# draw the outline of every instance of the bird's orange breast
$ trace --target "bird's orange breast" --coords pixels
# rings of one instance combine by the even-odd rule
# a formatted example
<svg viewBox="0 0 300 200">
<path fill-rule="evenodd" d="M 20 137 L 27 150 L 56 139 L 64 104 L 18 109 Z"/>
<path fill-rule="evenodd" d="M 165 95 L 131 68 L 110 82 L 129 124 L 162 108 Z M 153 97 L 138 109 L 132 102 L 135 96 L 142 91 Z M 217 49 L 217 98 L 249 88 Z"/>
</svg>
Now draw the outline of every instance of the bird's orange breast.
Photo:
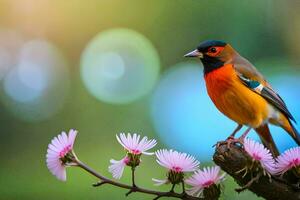
<svg viewBox="0 0 300 200">
<path fill-rule="evenodd" d="M 253 127 L 258 127 L 268 119 L 269 111 L 269 107 L 267 101 L 259 95 L 248 88 L 241 82 L 236 73 L 232 64 L 227 64 L 217 69 L 205 74 L 205 80 L 208 94 L 215 105 L 221 112 L 231 119 L 235 121 L 240 124 L 249 125 Z"/>
<path fill-rule="evenodd" d="M 210 97 L 214 97 L 219 96 L 222 91 L 229 89 L 232 87 L 232 83 L 233 79 L 236 79 L 236 75 L 234 71 L 233 67 L 231 64 L 227 64 L 222 67 L 217 69 L 210 72 L 204 76 L 205 78 L 207 90 L 210 96 Z"/>
</svg>

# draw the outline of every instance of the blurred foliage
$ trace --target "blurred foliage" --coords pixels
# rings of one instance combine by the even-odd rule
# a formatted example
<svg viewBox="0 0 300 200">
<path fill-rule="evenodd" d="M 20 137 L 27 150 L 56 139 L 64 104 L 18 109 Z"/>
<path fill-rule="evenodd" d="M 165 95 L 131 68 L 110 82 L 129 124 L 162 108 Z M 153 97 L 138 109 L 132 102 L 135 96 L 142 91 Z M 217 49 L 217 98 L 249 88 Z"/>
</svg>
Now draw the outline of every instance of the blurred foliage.
<svg viewBox="0 0 300 200">
<path fill-rule="evenodd" d="M 128 0 L 91 0 L 87 1 L 75 0 L 64 1 L 56 0 L 0 0 L 0 27 L 15 30 L 30 39 L 35 38 L 42 38 L 52 42 L 61 50 L 68 61 L 71 75 L 71 86 L 63 107 L 59 113 L 44 121 L 32 123 L 22 121 L 16 118 L 1 104 L 0 155 L 1 159 L 0 172 L 0 199 L 122 199 L 125 191 L 108 186 L 94 188 L 90 185 L 97 180 L 75 168 L 68 170 L 68 180 L 65 184 L 58 181 L 48 172 L 45 163 L 45 156 L 47 145 L 52 137 L 56 135 L 62 130 L 73 128 L 79 129 L 79 133 L 75 146 L 78 156 L 85 161 L 108 176 L 107 168 L 110 158 L 121 158 L 123 151 L 116 141 L 114 135 L 120 132 L 137 132 L 147 136 L 157 138 L 149 112 L 149 104 L 152 92 L 135 102 L 125 105 L 112 105 L 101 102 L 90 95 L 85 88 L 80 78 L 79 67 L 81 54 L 87 43 L 99 32 L 112 28 L 122 27 L 132 29 L 144 35 L 153 43 L 161 59 L 161 71 L 165 70 L 170 66 L 183 60 L 182 55 L 196 46 L 201 41 L 207 39 L 222 39 L 232 44 L 244 56 L 255 62 L 274 58 L 291 63 L 291 68 L 277 70 L 277 73 L 284 73 L 295 70 L 299 72 L 300 61 L 299 56 L 300 51 L 299 38 L 300 26 L 299 1 L 294 1 L 248 0 L 244 1 L 236 0 L 225 1 L 219 0 L 154 0 L 150 1 Z M 143 163 L 137 173 L 137 183 L 146 187 L 154 188 L 150 178 L 164 176 L 164 171 L 155 164 L 155 158 L 143 158 Z M 225 184 L 223 199 L 259 199 L 254 195 L 246 191 L 239 195 L 233 191 L 236 185 L 229 176 Z M 133 193 L 128 199 L 151 199 L 151 197 Z M 259 66 L 260 69 L 273 72 L 271 63 L 267 66 Z M 129 171 L 127 170 L 121 181 L 129 182 Z M 159 147 L 165 147 L 161 142 Z M 188 132 L 186 137 L 188 141 Z"/>
</svg>

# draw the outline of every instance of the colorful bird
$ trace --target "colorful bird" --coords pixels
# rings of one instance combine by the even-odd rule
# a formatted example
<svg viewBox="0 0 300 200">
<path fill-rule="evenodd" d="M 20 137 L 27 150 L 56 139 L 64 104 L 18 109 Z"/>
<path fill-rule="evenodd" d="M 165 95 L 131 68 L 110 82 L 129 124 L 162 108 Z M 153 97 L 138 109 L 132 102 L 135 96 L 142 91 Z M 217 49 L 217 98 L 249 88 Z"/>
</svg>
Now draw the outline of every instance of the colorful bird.
<svg viewBox="0 0 300 200">
<path fill-rule="evenodd" d="M 222 113 L 238 124 L 238 125 L 228 139 L 229 143 L 231 141 L 235 142 L 242 141 L 252 128 L 257 132 L 265 146 L 270 149 L 273 155 L 278 155 L 278 151 L 269 130 L 268 123 L 282 127 L 295 141 L 300 146 L 300 138 L 298 133 L 291 121 L 296 122 L 283 100 L 272 88 L 262 75 L 248 60 L 241 56 L 234 50 L 232 46 L 222 41 L 216 40 L 208 40 L 200 44 L 197 49 L 185 55 L 185 57 L 193 57 L 200 58 L 204 67 L 204 77 L 208 94 L 215 105 Z M 244 126 L 249 126 L 239 139 L 234 139 L 234 135 Z"/>
</svg>

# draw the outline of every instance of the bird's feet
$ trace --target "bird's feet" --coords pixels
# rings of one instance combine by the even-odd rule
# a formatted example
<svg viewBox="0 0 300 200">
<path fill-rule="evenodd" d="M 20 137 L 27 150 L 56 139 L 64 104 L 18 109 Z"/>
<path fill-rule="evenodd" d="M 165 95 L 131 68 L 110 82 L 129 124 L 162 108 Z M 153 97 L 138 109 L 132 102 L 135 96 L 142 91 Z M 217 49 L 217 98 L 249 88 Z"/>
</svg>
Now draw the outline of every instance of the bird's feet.
<svg viewBox="0 0 300 200">
<path fill-rule="evenodd" d="M 217 148 L 221 146 L 221 145 L 225 145 L 226 143 L 227 147 L 228 149 L 229 147 L 230 149 L 231 145 L 238 144 L 243 145 L 244 141 L 244 137 L 234 138 L 233 136 L 229 136 L 225 141 L 221 141 L 215 144 L 214 146 L 218 147 Z"/>
</svg>

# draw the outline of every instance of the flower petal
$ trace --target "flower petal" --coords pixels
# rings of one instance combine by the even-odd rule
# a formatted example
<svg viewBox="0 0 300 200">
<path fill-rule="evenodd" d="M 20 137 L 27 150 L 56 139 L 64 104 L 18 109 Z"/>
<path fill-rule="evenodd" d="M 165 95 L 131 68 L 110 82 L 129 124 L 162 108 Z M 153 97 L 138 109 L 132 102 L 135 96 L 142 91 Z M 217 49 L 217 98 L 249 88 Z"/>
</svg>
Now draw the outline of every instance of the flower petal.
<svg viewBox="0 0 300 200">
<path fill-rule="evenodd" d="M 208 167 L 204 168 L 201 170 L 196 171 L 192 176 L 185 180 L 185 183 L 191 186 L 193 186 L 187 190 L 188 194 L 195 196 L 201 196 L 204 188 L 210 187 L 211 185 L 216 184 L 216 185 L 223 181 L 225 176 L 225 173 L 221 175 L 220 174 L 220 167 L 216 166 L 212 166 L 214 167 Z"/>
<path fill-rule="evenodd" d="M 160 186 L 161 185 L 168 184 L 169 183 L 168 179 L 164 179 L 164 180 L 152 178 L 152 182 L 153 181 L 155 186 Z"/>
<path fill-rule="evenodd" d="M 131 153 L 136 154 L 141 154 L 150 155 L 154 154 L 150 152 L 145 152 L 147 151 L 154 147 L 157 143 L 156 140 L 152 139 L 150 140 L 149 141 L 147 137 L 143 137 L 140 141 L 141 136 L 135 133 L 132 136 L 129 132 L 127 135 L 127 137 L 125 133 L 121 133 L 118 135 L 116 135 L 116 138 L 119 143 L 128 151 Z"/>
<path fill-rule="evenodd" d="M 61 162 L 61 156 L 64 155 L 70 151 L 71 151 L 75 140 L 77 131 L 73 130 L 71 130 L 70 129 L 68 137 L 65 132 L 63 132 L 56 137 L 53 138 L 48 146 L 46 157 L 46 163 L 48 168 L 50 172 L 60 180 L 62 181 L 66 181 L 66 168 L 65 164 Z M 70 148 L 71 145 L 71 150 Z"/>
<path fill-rule="evenodd" d="M 116 160 L 111 159 L 110 161 L 111 165 L 109 167 L 109 172 L 112 173 L 112 174 L 115 179 L 120 179 L 122 176 L 124 169 L 126 165 L 125 161 L 127 158 L 128 157 L 124 157 L 124 158 L 118 161 Z"/>
<path fill-rule="evenodd" d="M 176 171 L 181 172 L 192 172 L 198 169 L 200 162 L 198 161 L 192 156 L 185 153 L 182 153 L 172 150 L 173 149 L 169 150 L 163 149 L 155 152 L 157 159 L 157 163 L 166 168 L 170 170 L 172 170 L 176 169 Z"/>
</svg>

